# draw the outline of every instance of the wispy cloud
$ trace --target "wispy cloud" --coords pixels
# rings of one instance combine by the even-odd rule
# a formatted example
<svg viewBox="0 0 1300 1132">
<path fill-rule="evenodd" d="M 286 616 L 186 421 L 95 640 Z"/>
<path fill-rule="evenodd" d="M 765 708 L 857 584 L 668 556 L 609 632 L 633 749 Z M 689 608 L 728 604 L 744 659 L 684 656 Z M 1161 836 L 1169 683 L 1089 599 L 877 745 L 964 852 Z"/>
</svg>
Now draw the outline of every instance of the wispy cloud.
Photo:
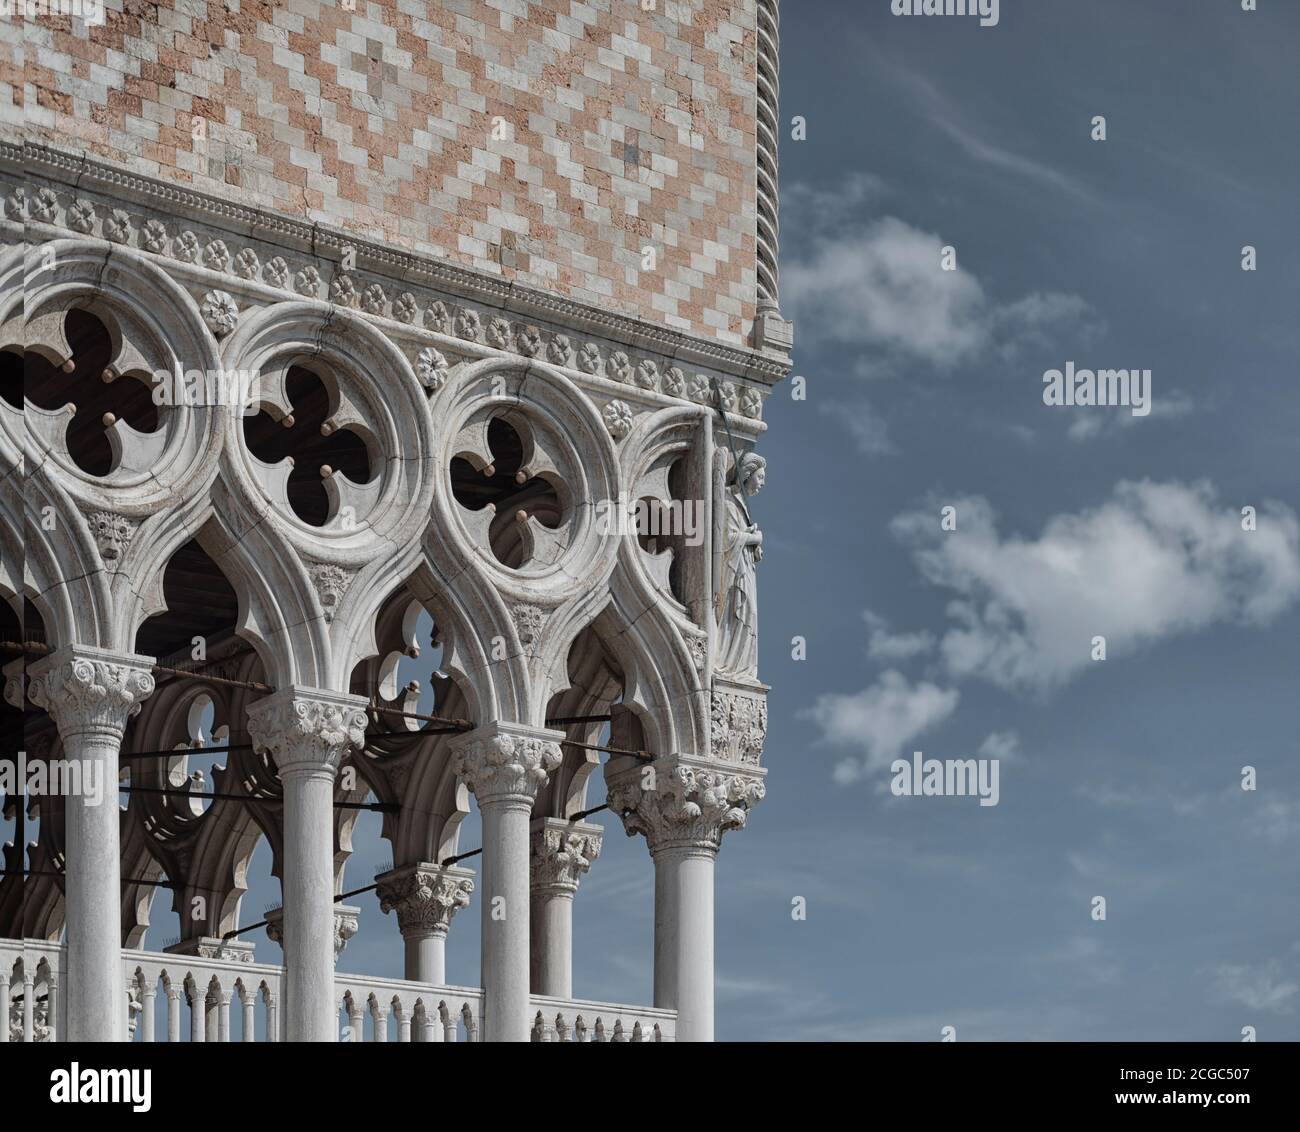
<svg viewBox="0 0 1300 1132">
<path fill-rule="evenodd" d="M 1064 193 L 1081 201 L 1096 201 L 1095 193 L 1076 179 L 1042 162 L 1017 152 L 993 139 L 984 124 L 974 124 L 962 102 L 950 96 L 928 76 L 908 68 L 876 49 L 872 49 L 870 66 L 873 72 L 892 81 L 903 95 L 900 105 L 910 108 L 928 124 L 952 140 L 972 159 L 1002 172 Z"/>
<path fill-rule="evenodd" d="M 1196 411 L 1196 402 L 1189 394 L 1174 388 L 1166 393 L 1152 393 L 1150 414 L 1144 417 L 1139 417 L 1126 410 L 1093 407 L 1082 412 L 1077 412 L 1067 431 L 1067 437 L 1074 442 L 1083 442 L 1115 434 L 1151 421 L 1171 421 L 1186 417 Z"/>
<path fill-rule="evenodd" d="M 925 630 L 907 633 L 890 633 L 888 621 L 870 610 L 863 610 L 863 618 L 869 629 L 868 654 L 871 659 L 892 663 L 902 662 L 928 653 L 934 648 L 935 639 L 933 634 Z"/>
<path fill-rule="evenodd" d="M 1293 1013 L 1296 997 L 1300 990 L 1300 983 L 1285 973 L 1280 963 L 1275 960 L 1261 965 L 1221 964 L 1215 972 L 1215 990 L 1220 999 L 1239 1004 L 1253 1010 L 1275 1014 Z"/>
<path fill-rule="evenodd" d="M 886 421 L 867 401 L 859 399 L 848 404 L 823 402 L 820 408 L 822 412 L 836 417 L 848 431 L 858 452 L 870 456 L 893 455 L 897 450 L 890 436 Z"/>
</svg>

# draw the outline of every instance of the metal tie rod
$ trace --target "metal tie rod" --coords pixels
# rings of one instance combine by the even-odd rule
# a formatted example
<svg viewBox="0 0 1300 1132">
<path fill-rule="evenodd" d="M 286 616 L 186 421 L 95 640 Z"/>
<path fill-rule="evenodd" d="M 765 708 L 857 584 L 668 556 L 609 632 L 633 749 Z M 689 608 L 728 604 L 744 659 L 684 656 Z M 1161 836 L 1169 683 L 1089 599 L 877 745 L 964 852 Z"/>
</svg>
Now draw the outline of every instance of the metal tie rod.
<svg viewBox="0 0 1300 1132">
<path fill-rule="evenodd" d="M 172 788 L 133 785 L 119 787 L 119 793 L 143 793 L 193 798 L 225 799 L 247 803 L 256 802 L 263 803 L 280 801 L 283 799 L 267 798 L 259 798 L 248 795 L 220 792 L 201 792 Z M 385 813 L 399 813 L 401 808 L 399 803 L 369 803 L 336 801 L 332 805 L 337 808 L 375 811 Z"/>
</svg>

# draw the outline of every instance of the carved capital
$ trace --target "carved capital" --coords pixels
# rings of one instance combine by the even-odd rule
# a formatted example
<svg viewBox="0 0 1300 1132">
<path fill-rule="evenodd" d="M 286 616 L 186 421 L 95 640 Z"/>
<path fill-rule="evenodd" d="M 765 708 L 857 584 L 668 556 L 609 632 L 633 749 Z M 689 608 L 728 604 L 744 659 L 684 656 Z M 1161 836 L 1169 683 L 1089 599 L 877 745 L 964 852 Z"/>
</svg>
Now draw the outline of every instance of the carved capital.
<svg viewBox="0 0 1300 1132">
<path fill-rule="evenodd" d="M 621 772 L 607 786 L 610 809 L 621 816 L 627 835 L 644 834 L 652 855 L 669 848 L 694 848 L 716 851 L 726 830 L 744 828 L 749 810 L 764 798 L 763 771 L 694 760 L 688 762 L 679 757 Z"/>
<path fill-rule="evenodd" d="M 357 934 L 359 927 L 360 908 L 356 906 L 347 906 L 335 904 L 334 913 L 334 956 L 336 962 L 350 939 Z"/>
<path fill-rule="evenodd" d="M 456 912 L 469 904 L 474 887 L 473 870 L 452 866 L 442 866 L 432 863 L 419 863 L 394 869 L 377 876 L 381 910 L 386 914 L 396 910 L 400 934 L 404 937 L 445 936 Z"/>
<path fill-rule="evenodd" d="M 24 706 L 24 687 L 25 661 L 21 657 L 3 666 L 4 690 L 4 699 L 12 707 L 22 710 Z"/>
<path fill-rule="evenodd" d="M 364 698 L 337 694 L 320 690 L 291 686 L 270 695 L 248 707 L 248 730 L 256 750 L 270 752 L 282 774 L 298 771 L 334 774 L 349 751 L 363 745 L 367 719 Z"/>
<path fill-rule="evenodd" d="M 29 698 L 52 716 L 62 737 L 87 732 L 115 733 L 119 740 L 130 717 L 138 713 L 142 702 L 153 692 L 152 658 L 115 653 L 95 648 L 74 646 L 61 649 L 29 667 Z"/>
<path fill-rule="evenodd" d="M 232 963 L 253 963 L 255 959 L 255 944 L 234 938 L 228 939 L 220 937 L 203 936 L 181 941 L 164 949 L 168 953 L 195 956 Z"/>
<path fill-rule="evenodd" d="M 530 805 L 538 791 L 561 762 L 560 741 L 564 733 L 493 722 L 452 740 L 454 773 L 464 780 L 481 805 L 495 801 L 515 800 Z"/>
<path fill-rule="evenodd" d="M 554 818 L 543 818 L 533 823 L 530 841 L 530 887 L 534 893 L 557 892 L 575 893 L 582 876 L 601 851 L 603 830 L 600 826 Z"/>
<path fill-rule="evenodd" d="M 334 930 L 333 935 L 335 964 L 346 945 L 348 940 L 355 936 L 359 927 L 360 908 L 356 906 L 334 905 Z M 266 913 L 266 931 L 269 939 L 285 948 L 284 930 L 284 908 L 274 908 Z M 289 957 L 286 953 L 285 960 L 289 962 Z"/>
</svg>

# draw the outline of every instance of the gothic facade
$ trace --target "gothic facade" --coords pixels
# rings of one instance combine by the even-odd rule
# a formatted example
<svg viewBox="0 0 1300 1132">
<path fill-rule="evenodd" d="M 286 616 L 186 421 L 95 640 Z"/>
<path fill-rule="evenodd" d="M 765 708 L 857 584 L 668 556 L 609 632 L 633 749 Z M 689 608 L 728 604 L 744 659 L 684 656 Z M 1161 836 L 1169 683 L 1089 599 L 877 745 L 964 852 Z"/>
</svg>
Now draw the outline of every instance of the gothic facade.
<svg viewBox="0 0 1300 1132">
<path fill-rule="evenodd" d="M 5 817 L 16 825 L 0 879 L 0 961 L 9 998 L 2 1040 L 338 1040 L 341 1008 L 355 1040 L 710 1040 L 713 1035 L 713 867 L 721 843 L 763 797 L 766 694 L 756 659 L 762 535 L 750 509 L 767 473 L 757 447 L 766 399 L 788 369 L 793 330 L 779 315 L 776 264 L 777 0 L 470 0 L 408 4 L 304 0 L 283 6 L 184 0 L 147 7 L 108 0 L 100 20 L 46 13 L 5 28 L 0 65 L 0 335 L 0 582 L 5 600 Z M 602 847 L 601 813 L 647 843 L 655 876 L 654 1004 L 634 1006 L 573 999 L 572 906 Z M 335 972 L 362 899 L 378 899 L 406 956 L 403 981 Z M 257 962 L 244 897 L 252 851 L 265 838 L 283 897 L 264 927 L 283 946 L 284 966 Z M 447 986 L 443 948 L 455 916 L 482 914 L 481 984 Z M 361 807 L 380 809 L 393 866 L 376 877 L 343 877 Z M 182 937 L 164 950 L 144 949 L 151 904 L 171 899 Z M 398 666 L 430 647 L 440 656 L 428 688 L 400 684 Z M 482 853 L 459 838 L 471 805 L 482 815 Z M 207 778 L 192 763 L 198 752 L 221 755 Z"/>
</svg>

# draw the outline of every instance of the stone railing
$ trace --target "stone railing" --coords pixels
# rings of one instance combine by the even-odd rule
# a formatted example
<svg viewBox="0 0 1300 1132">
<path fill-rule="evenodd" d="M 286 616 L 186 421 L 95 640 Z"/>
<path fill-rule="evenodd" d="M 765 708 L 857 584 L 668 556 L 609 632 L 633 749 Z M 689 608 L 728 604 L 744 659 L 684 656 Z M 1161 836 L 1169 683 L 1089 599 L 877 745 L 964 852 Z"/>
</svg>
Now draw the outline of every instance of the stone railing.
<svg viewBox="0 0 1300 1132">
<path fill-rule="evenodd" d="M 232 959 L 136 950 L 123 950 L 124 988 L 128 1001 L 128 1028 L 133 1040 L 148 1041 L 180 1042 L 185 1022 L 190 1042 L 283 1041 L 282 989 L 283 967 Z M 160 992 L 166 1007 L 163 1024 L 159 1025 L 157 1005 Z M 236 1013 L 239 1037 L 232 1037 L 232 1005 Z M 183 1004 L 188 1006 L 188 1019 L 183 1019 Z"/>
<path fill-rule="evenodd" d="M 0 1042 L 54 1042 L 65 1030 L 66 1022 L 64 1001 L 60 993 L 59 978 L 62 967 L 63 947 L 40 940 L 0 939 L 0 984 L 4 990 L 4 1013 L 0 1020 Z"/>
<path fill-rule="evenodd" d="M 531 995 L 529 1008 L 534 1012 L 532 1040 L 536 1042 L 670 1042 L 675 1040 L 676 1011 Z"/>
<path fill-rule="evenodd" d="M 335 997 L 345 1014 L 348 1023 L 340 1031 L 340 1040 L 356 1042 L 434 1042 L 479 1041 L 483 992 L 480 988 L 441 987 L 400 980 L 341 973 L 335 973 Z"/>
<path fill-rule="evenodd" d="M 141 1042 L 276 1042 L 284 1040 L 283 967 L 236 959 L 124 949 L 122 989 L 129 1037 Z M 353 1042 L 451 1042 L 480 1040 L 483 994 L 480 988 L 440 986 L 339 972 L 335 974 L 334 997 L 340 1013 L 339 1040 Z M 66 998 L 61 984 L 65 947 L 45 941 L 0 939 L 0 975 L 7 992 L 7 1018 L 0 1041 L 55 1042 L 66 1033 Z M 675 1040 L 675 1011 L 531 995 L 533 1041 L 653 1042 Z"/>
</svg>

